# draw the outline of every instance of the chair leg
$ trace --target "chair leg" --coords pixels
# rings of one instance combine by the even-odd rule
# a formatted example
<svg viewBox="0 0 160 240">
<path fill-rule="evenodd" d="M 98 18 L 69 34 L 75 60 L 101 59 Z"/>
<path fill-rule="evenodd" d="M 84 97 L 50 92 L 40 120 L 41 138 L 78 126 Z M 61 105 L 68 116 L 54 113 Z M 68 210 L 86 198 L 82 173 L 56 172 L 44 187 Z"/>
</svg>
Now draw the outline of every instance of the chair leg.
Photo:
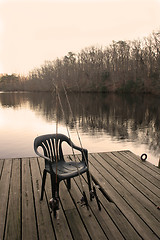
<svg viewBox="0 0 160 240">
<path fill-rule="evenodd" d="M 69 179 L 71 178 L 67 179 L 67 189 L 70 190 L 71 188 L 71 179 Z"/>
<path fill-rule="evenodd" d="M 89 192 L 91 192 L 92 188 L 91 187 L 91 183 L 90 174 L 88 170 L 87 172 L 87 178 L 88 182 Z"/>
<path fill-rule="evenodd" d="M 41 196 L 40 200 L 43 200 L 44 191 L 46 178 L 47 171 L 44 169 L 43 173 L 42 182 L 41 192 Z"/>
</svg>

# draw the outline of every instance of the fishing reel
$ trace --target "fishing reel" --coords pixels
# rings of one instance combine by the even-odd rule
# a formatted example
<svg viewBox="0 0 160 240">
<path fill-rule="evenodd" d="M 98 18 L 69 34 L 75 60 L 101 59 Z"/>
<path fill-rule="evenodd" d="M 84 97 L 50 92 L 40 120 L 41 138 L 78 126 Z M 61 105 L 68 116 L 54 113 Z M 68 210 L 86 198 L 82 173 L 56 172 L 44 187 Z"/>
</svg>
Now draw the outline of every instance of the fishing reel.
<svg viewBox="0 0 160 240">
<path fill-rule="evenodd" d="M 58 218 L 57 213 L 58 215 L 59 205 L 59 198 L 57 197 L 53 198 L 52 197 L 49 201 L 49 206 L 51 210 L 51 214 L 53 212 L 54 213 L 54 217 L 57 218 Z"/>
<path fill-rule="evenodd" d="M 88 200 L 84 191 L 83 194 L 83 195 L 80 201 L 81 205 L 82 206 L 86 206 L 88 210 L 89 208 Z"/>
<path fill-rule="evenodd" d="M 96 192 L 96 190 L 95 186 L 93 186 L 93 190 L 90 191 L 90 200 L 91 202 L 93 198 L 95 198 L 98 206 L 99 211 L 101 211 L 101 208 L 100 201 Z M 89 205 L 88 200 L 84 191 L 83 190 L 83 195 L 81 199 L 81 206 L 86 206 L 89 211 Z"/>
<path fill-rule="evenodd" d="M 91 202 L 93 198 L 94 200 L 95 195 L 93 190 L 91 190 L 90 193 L 90 200 Z"/>
</svg>

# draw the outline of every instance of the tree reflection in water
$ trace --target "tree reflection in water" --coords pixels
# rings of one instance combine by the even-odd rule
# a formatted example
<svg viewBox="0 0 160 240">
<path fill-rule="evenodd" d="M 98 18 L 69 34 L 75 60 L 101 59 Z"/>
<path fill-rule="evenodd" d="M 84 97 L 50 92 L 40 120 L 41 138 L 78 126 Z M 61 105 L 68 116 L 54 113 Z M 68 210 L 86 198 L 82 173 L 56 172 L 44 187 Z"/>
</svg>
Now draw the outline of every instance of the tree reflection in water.
<svg viewBox="0 0 160 240">
<path fill-rule="evenodd" d="M 70 113 L 68 105 L 64 94 L 60 94 L 60 96 L 65 114 L 65 120 L 59 105 L 58 112 L 58 120 L 60 124 L 67 124 L 73 132 L 75 128 L 75 124 L 85 133 L 92 135 L 96 135 L 96 133 L 105 133 L 115 139 L 121 141 L 139 142 L 139 144 L 147 144 L 149 149 L 157 155 L 160 154 L 160 98 L 152 95 L 127 95 L 109 94 L 87 93 L 68 93 L 68 96 L 74 116 L 74 120 Z M 46 122 L 52 122 L 56 117 L 56 99 L 55 94 L 45 93 L 0 93 L 0 100 L 1 108 L 11 108 L 16 109 L 27 104 L 31 110 L 43 116 Z"/>
</svg>

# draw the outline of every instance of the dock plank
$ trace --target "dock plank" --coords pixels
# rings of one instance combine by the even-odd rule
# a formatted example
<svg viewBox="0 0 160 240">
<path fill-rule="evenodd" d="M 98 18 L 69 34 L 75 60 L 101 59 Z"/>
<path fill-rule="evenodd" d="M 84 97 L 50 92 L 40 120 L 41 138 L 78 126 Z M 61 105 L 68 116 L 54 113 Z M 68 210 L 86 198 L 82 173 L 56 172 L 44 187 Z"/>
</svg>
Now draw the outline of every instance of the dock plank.
<svg viewBox="0 0 160 240">
<path fill-rule="evenodd" d="M 157 237 L 144 221 L 141 219 L 140 215 L 136 214 L 135 209 L 135 208 L 139 208 L 139 206 L 136 200 L 129 192 L 125 190 L 123 186 L 119 184 L 119 182 L 115 180 L 111 174 L 98 163 L 95 158 L 90 155 L 89 154 L 90 166 L 90 170 L 93 169 L 93 174 L 96 178 L 105 191 L 107 192 L 113 201 L 126 217 L 138 232 L 140 236 L 147 240 L 152 239 L 158 239 Z M 146 216 L 145 214 L 141 215 L 145 218 L 145 220 L 151 223 L 149 218 L 148 220 L 147 218 L 148 214 L 146 212 Z M 157 224 L 156 222 L 155 231 L 159 231 L 159 229 L 157 229 Z M 94 170 L 93 168 L 94 165 Z M 107 179 L 106 177 L 107 174 Z"/>
<path fill-rule="evenodd" d="M 8 209 L 6 225 L 5 238 L 6 240 L 9 239 L 21 239 L 21 210 L 20 191 L 20 163 L 21 163 L 20 159 L 14 159 L 13 163 L 12 168 L 10 183 L 9 199 L 8 204 Z"/>
<path fill-rule="evenodd" d="M 154 217 L 158 219 L 160 218 L 160 211 L 157 211 L 157 206 L 159 206 L 160 204 L 160 199 L 147 188 L 139 181 L 135 177 L 135 175 L 133 171 L 122 162 L 112 154 L 108 153 L 109 154 L 106 154 L 103 153 L 99 155 L 104 159 L 100 159 L 101 162 L 105 168 L 108 168 L 109 164 L 114 170 L 112 171 L 119 173 L 118 179 L 123 186 L 140 202 L 143 206 L 144 207 L 153 214 Z M 159 193 L 160 195 L 160 192 L 157 188 L 157 190 Z"/>
<path fill-rule="evenodd" d="M 72 235 L 74 239 L 80 240 L 87 239 L 85 240 L 90 239 L 90 238 L 83 222 L 72 199 L 71 198 L 69 193 L 63 181 L 62 183 L 61 181 L 60 185 L 61 193 L 60 191 L 61 197 L 60 197 L 62 205 L 62 206 L 64 210 L 67 220 L 68 223 L 71 230 Z"/>
<path fill-rule="evenodd" d="M 95 186 L 97 189 L 97 194 L 99 198 L 101 206 L 101 211 L 99 211 L 96 201 L 96 199 L 94 199 L 91 201 L 89 201 L 89 205 L 91 213 L 91 215 L 94 215 L 99 225 L 102 229 L 107 239 L 119 240 L 124 239 L 122 234 L 120 233 L 119 229 L 113 220 L 114 218 L 114 216 L 111 217 L 106 210 L 106 208 L 105 208 L 107 205 L 107 210 L 110 209 L 114 208 L 113 203 L 106 201 L 106 199 L 105 197 L 96 186 Z M 85 177 L 85 181 L 83 181 L 83 187 L 87 195 L 88 191 L 88 186 L 86 178 Z M 80 185 L 79 178 L 77 178 L 76 177 L 75 182 L 78 186 L 80 189 Z M 104 207 L 103 203 L 105 202 L 105 207 Z M 117 214 L 116 216 L 115 218 L 117 218 Z M 114 212 L 113 210 L 112 214 Z M 88 198 L 89 200 L 89 195 Z M 104 237 L 103 239 L 105 239 Z"/>
<path fill-rule="evenodd" d="M 35 204 L 34 202 L 32 190 L 32 186 L 30 169 L 29 162 L 29 158 L 24 158 L 22 161 L 22 238 L 23 240 L 28 239 L 28 240 L 33 239 L 33 240 L 38 238 L 37 231 L 36 215 L 34 205 Z M 27 239 L 26 237 L 27 235 Z"/>
<path fill-rule="evenodd" d="M 2 172 L 4 161 L 4 159 L 0 159 L 0 180 L 1 178 Z"/>
<path fill-rule="evenodd" d="M 71 240 L 73 239 L 67 222 L 63 209 L 61 204 L 60 203 L 59 218 L 60 219 L 55 219 L 53 215 L 54 214 L 51 214 L 52 222 L 55 230 L 56 238 L 58 240 L 65 240 L 63 239 Z M 45 188 L 45 194 L 48 202 L 52 197 L 51 192 L 51 185 L 50 178 L 49 174 L 47 174 Z M 40 158 L 39 157 L 38 162 L 41 174 L 41 177 L 43 172 L 44 166 L 44 159 Z M 60 187 L 60 197 L 61 195 L 62 190 Z"/>
<path fill-rule="evenodd" d="M 98 185 L 97 185 L 94 183 L 93 183 L 96 189 L 98 195 L 100 195 L 100 199 L 102 211 L 99 211 L 95 198 L 94 200 L 89 202 L 89 205 L 92 212 L 92 214 L 94 214 L 97 220 L 104 232 L 108 240 L 109 239 L 122 239 L 125 234 L 125 232 L 123 236 L 122 232 L 124 231 L 114 222 L 117 222 L 117 217 L 119 216 L 121 217 L 120 221 L 121 223 L 123 218 L 124 222 L 123 220 L 123 225 L 124 225 L 128 227 L 127 229 L 130 229 L 130 235 L 131 236 L 127 235 L 126 239 L 132 239 L 132 236 L 136 237 L 135 236 L 129 226 L 130 226 L 127 221 L 124 220 L 123 216 L 120 211 L 116 208 L 116 216 L 114 216 L 115 208 L 115 204 L 109 200 L 104 196 L 99 189 Z M 84 189 L 88 194 L 88 187 L 86 175 L 83 175 L 83 177 L 81 180 Z M 76 178 L 74 179 L 76 183 L 81 190 L 81 192 L 82 192 L 80 180 L 79 178 Z M 78 156 L 78 160 L 80 160 L 79 155 L 76 156 Z M 110 216 L 109 212 L 113 212 L 112 213 Z M 74 158 L 71 160 L 75 160 L 75 156 Z M 138 236 L 137 234 L 137 239 L 139 239 Z M 90 177 L 92 178 L 92 174 Z M 123 227 L 122 226 L 120 223 L 121 227 Z M 85 181 L 82 180 L 85 179 Z M 89 195 L 88 198 L 89 200 Z M 117 215 L 118 212 L 118 216 Z"/>
<path fill-rule="evenodd" d="M 130 151 L 119 151 L 120 153 L 126 156 L 128 156 L 129 160 L 130 158 L 134 161 L 136 161 L 140 162 L 145 170 L 149 171 L 149 173 L 153 175 L 153 176 L 158 176 L 158 180 L 160 176 L 160 172 L 158 168 L 158 167 L 149 162 L 148 160 L 144 161 L 141 160 L 140 156 L 139 156 L 135 154 Z M 149 168 L 150 169 L 153 171 L 150 172 Z M 149 169 L 147 169 L 148 167 Z M 156 175 L 155 174 L 156 172 Z"/>
<path fill-rule="evenodd" d="M 8 159 L 6 159 L 4 163 L 2 174 L 0 182 L 0 203 L 1 201 L 0 208 L 0 239 L 3 239 L 5 235 L 5 231 L 7 216 L 8 207 L 8 203 L 10 187 L 10 182 L 12 167 L 12 160 Z"/>
<path fill-rule="evenodd" d="M 132 198 L 130 196 L 130 200 L 127 198 L 125 198 L 129 204 L 133 207 L 134 205 L 134 208 L 138 215 L 142 216 L 143 214 L 143 217 L 142 217 L 144 220 L 157 234 L 158 236 L 160 233 L 159 222 L 160 216 L 160 212 L 157 208 L 157 206 L 153 205 L 153 203 L 146 198 L 135 186 L 135 185 L 130 184 L 130 182 L 128 181 L 124 181 L 126 180 L 126 176 L 124 179 L 123 175 L 120 175 L 114 178 L 129 192 L 131 193 L 133 197 L 133 201 L 131 203 Z M 113 174 L 114 177 L 116 172 L 117 175 L 120 172 L 108 166 L 111 166 L 101 158 L 100 160 L 105 168 L 108 168 L 108 171 Z M 110 163 L 112 162 L 111 160 Z M 160 195 L 160 190 L 159 193 Z M 149 223 L 150 221 L 150 225 Z"/>
<path fill-rule="evenodd" d="M 121 234 L 121 235 L 123 238 L 124 239 L 136 240 L 140 240 L 141 238 L 136 232 L 135 230 L 129 222 L 124 215 L 120 210 L 115 204 L 111 202 L 107 202 L 104 197 L 102 193 L 100 191 L 99 195 L 98 195 L 102 205 L 103 205 L 104 208 L 106 213 L 109 215 L 112 220 L 114 224 Z M 114 234 L 114 238 L 112 239 L 118 239 L 115 233 L 115 230 L 113 230 L 112 233 L 113 236 Z M 109 239 L 111 239 L 113 238 L 109 236 Z M 105 215 L 106 217 L 106 214 Z M 118 235 L 119 237 L 119 234 Z"/>
<path fill-rule="evenodd" d="M 106 238 L 106 236 L 103 231 L 97 220 L 92 212 L 90 206 L 88 211 L 86 206 L 81 206 L 80 202 L 81 196 L 82 198 L 82 194 L 80 191 L 79 187 L 81 188 L 80 184 L 78 188 L 77 184 L 74 182 L 80 178 L 75 178 L 75 181 L 72 181 L 72 186 L 70 192 L 71 195 L 75 202 L 77 206 L 77 208 L 87 230 L 91 239 L 102 239 L 102 240 Z M 84 185 L 85 183 L 83 179 L 83 189 L 80 190 L 84 190 Z M 85 190 L 87 196 L 88 190 L 88 189 Z M 88 197 L 88 202 L 89 200 L 89 195 Z M 96 228 L 96 233 L 95 231 Z"/>
<path fill-rule="evenodd" d="M 69 192 L 64 181 L 60 182 L 60 200 L 59 219 L 55 219 L 49 208 L 49 201 L 52 196 L 50 177 L 49 174 L 47 176 L 43 201 L 40 201 L 42 178 L 42 174 L 44 166 L 44 160 L 40 158 L 0 159 L 0 239 L 21 239 L 25 240 L 34 239 L 52 239 L 61 240 L 66 239 L 71 240 L 84 239 L 97 240 L 101 239 L 116 240 L 136 239 L 155 240 L 160 239 L 160 210 L 156 207 L 160 205 L 160 189 L 159 185 L 160 173 L 160 169 L 147 162 L 140 161 L 140 157 L 127 150 L 115 152 L 89 153 L 89 165 L 93 180 L 97 190 L 102 210 L 99 212 L 96 200 L 90 201 L 86 173 L 81 177 L 82 187 L 79 176 L 71 180 L 71 189 Z M 85 206 L 81 207 L 80 200 L 84 189 L 89 202 L 89 211 Z M 67 155 L 67 161 L 71 160 L 73 156 Z M 79 155 L 76 155 L 76 159 L 79 160 Z"/>
<path fill-rule="evenodd" d="M 137 178 L 137 180 L 141 181 L 142 185 L 143 184 L 152 192 L 159 198 L 160 198 L 159 191 L 160 190 L 159 185 L 159 181 L 156 179 L 151 175 L 143 170 L 143 168 L 140 168 L 128 159 L 123 156 L 121 156 L 118 152 L 116 153 L 112 153 L 114 152 L 110 153 L 108 154 L 110 155 L 112 154 L 113 157 L 113 155 L 122 162 L 120 164 L 121 166 L 123 163 L 126 164 L 126 168 L 132 170 L 132 174 Z M 155 182 L 156 180 L 156 184 Z M 154 173 L 153 174 L 154 176 Z"/>
<path fill-rule="evenodd" d="M 153 169 L 147 167 L 144 161 L 141 162 L 131 157 L 126 157 L 128 154 L 120 152 L 112 152 L 115 156 L 119 157 L 121 160 L 125 162 L 136 171 L 141 175 L 149 180 L 153 184 L 158 188 L 160 188 L 160 175 L 154 171 L 153 170 Z"/>
<path fill-rule="evenodd" d="M 36 203 L 35 206 L 37 221 L 38 233 L 38 238 L 43 240 L 46 239 L 56 239 L 55 236 L 52 225 L 50 213 L 45 196 L 43 201 L 40 201 L 41 185 L 41 177 L 37 161 L 37 158 L 33 158 L 31 159 L 30 160 L 30 164 L 32 180 L 33 187 L 33 191 L 35 202 Z"/>
</svg>

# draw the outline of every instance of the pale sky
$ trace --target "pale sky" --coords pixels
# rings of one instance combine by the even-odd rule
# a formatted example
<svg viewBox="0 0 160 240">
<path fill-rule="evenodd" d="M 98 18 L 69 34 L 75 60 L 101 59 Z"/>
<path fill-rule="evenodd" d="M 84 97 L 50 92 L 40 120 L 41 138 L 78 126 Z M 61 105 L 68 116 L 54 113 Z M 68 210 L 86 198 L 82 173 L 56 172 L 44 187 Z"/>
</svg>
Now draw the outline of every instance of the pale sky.
<svg viewBox="0 0 160 240">
<path fill-rule="evenodd" d="M 26 74 L 33 69 L 42 65 L 45 60 L 52 60 L 63 57 L 70 51 L 77 53 L 86 47 L 95 45 L 104 47 L 109 45 L 112 41 L 140 39 L 147 36 L 155 30 L 160 30 L 160 0 L 85 0 L 19 0 L 0 0 L 0 73 L 15 73 Z"/>
</svg>

